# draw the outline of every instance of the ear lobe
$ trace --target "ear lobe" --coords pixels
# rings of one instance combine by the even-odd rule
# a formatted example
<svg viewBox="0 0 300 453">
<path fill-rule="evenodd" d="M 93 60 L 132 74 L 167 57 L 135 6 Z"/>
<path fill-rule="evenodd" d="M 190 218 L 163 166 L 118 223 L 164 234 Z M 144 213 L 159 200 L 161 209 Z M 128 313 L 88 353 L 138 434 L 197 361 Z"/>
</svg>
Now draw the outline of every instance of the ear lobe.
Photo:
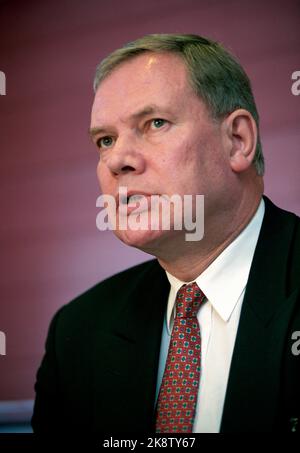
<svg viewBox="0 0 300 453">
<path fill-rule="evenodd" d="M 256 124 L 250 112 L 244 109 L 238 109 L 231 113 L 227 118 L 227 124 L 231 147 L 230 152 L 230 165 L 233 171 L 237 173 L 240 173 L 248 169 L 252 163 L 255 155 L 257 139 L 257 129 Z"/>
<path fill-rule="evenodd" d="M 238 153 L 240 154 L 236 154 L 231 158 L 230 162 L 231 168 L 234 172 L 239 173 L 240 173 L 248 169 L 251 164 L 252 163 L 248 161 L 242 153 Z"/>
</svg>

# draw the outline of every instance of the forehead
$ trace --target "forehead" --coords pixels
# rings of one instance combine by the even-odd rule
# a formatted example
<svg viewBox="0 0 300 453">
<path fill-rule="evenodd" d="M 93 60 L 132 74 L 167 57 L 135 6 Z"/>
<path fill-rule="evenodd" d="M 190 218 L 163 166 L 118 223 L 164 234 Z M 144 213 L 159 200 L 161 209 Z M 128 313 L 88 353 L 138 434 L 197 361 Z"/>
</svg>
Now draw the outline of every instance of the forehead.
<svg viewBox="0 0 300 453">
<path fill-rule="evenodd" d="M 159 53 L 147 52 L 122 63 L 113 70 L 111 74 L 104 79 L 99 86 L 95 96 L 92 112 L 92 119 L 95 115 L 98 117 L 109 112 L 129 114 L 137 110 L 142 109 L 144 105 L 153 104 L 171 104 L 175 106 L 180 104 L 186 100 L 187 94 L 195 96 L 188 81 L 188 75 L 186 67 L 182 59 L 178 55 L 167 53 Z"/>
</svg>

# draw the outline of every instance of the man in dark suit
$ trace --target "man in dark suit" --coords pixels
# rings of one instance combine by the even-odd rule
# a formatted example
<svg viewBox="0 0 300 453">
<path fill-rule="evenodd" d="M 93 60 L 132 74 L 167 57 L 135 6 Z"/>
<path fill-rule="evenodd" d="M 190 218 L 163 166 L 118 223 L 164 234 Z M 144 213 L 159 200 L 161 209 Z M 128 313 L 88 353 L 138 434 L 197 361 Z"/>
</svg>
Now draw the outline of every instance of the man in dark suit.
<svg viewBox="0 0 300 453">
<path fill-rule="evenodd" d="M 116 202 L 108 212 L 116 234 L 124 243 L 145 251 L 158 258 L 120 273 L 104 281 L 59 310 L 51 322 L 46 345 L 46 353 L 37 375 L 35 406 L 31 425 L 36 433 L 77 432 L 249 432 L 297 431 L 300 408 L 300 359 L 295 341 L 300 330 L 299 278 L 300 274 L 300 225 L 297 217 L 274 206 L 263 194 L 264 163 L 259 136 L 258 116 L 249 81 L 244 71 L 232 56 L 219 44 L 194 35 L 152 35 L 140 39 L 114 52 L 98 66 L 95 81 L 95 98 L 92 110 L 91 134 L 99 152 L 98 176 L 102 191 Z M 201 240 L 187 240 L 187 225 L 177 229 L 178 213 L 169 199 L 175 194 L 183 201 L 187 195 L 204 195 L 204 234 Z M 171 224 L 169 229 L 162 226 L 162 203 L 169 203 Z M 200 221 L 196 200 L 188 207 L 195 225 Z M 160 209 L 155 210 L 150 202 L 154 195 Z M 120 188 L 126 188 L 127 196 L 120 196 Z"/>
</svg>

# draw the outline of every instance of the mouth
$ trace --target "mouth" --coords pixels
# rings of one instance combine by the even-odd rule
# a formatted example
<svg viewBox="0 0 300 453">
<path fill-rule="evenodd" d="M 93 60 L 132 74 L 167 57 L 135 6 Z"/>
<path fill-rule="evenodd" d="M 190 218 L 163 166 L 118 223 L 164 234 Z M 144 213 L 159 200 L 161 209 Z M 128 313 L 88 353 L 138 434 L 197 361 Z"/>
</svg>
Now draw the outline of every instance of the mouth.
<svg viewBox="0 0 300 453">
<path fill-rule="evenodd" d="M 151 209 L 151 197 L 156 194 L 146 192 L 142 191 L 126 191 L 128 190 L 122 191 L 120 190 L 117 197 L 116 196 L 116 201 L 117 209 L 120 209 L 122 215 L 127 215 L 133 212 L 137 214 L 142 212 Z"/>
<path fill-rule="evenodd" d="M 153 194 L 148 193 L 141 191 L 131 191 L 127 192 L 127 191 L 122 192 L 120 191 L 118 196 L 116 197 L 115 197 L 117 202 L 117 206 L 122 205 L 128 206 L 131 205 L 137 206 L 135 205 L 139 202 L 140 202 L 146 198 L 149 199 Z"/>
</svg>

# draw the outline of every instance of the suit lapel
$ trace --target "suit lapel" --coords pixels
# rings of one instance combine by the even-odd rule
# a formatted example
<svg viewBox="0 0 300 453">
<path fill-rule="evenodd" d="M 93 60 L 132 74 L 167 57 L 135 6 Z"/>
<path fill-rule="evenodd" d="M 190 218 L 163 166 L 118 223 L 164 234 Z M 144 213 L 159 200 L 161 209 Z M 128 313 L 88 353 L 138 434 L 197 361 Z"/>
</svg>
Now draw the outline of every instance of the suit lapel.
<svg viewBox="0 0 300 453">
<path fill-rule="evenodd" d="M 267 432 L 273 430 L 279 413 L 280 379 L 282 359 L 289 321 L 297 299 L 297 290 L 289 294 L 288 288 L 289 250 L 295 226 L 294 216 L 289 216 L 274 206 L 269 200 L 265 198 L 266 210 L 247 285 L 230 371 L 221 427 L 221 432 Z"/>
<path fill-rule="evenodd" d="M 94 340 L 94 431 L 109 431 L 113 425 L 115 431 L 136 431 L 150 431 L 153 415 L 158 363 L 163 321 L 169 289 L 169 284 L 164 272 L 157 262 L 153 261 L 150 271 L 141 278 L 137 275 L 135 288 L 119 296 L 125 298 L 122 310 L 116 317 L 113 331 L 95 331 Z"/>
</svg>

